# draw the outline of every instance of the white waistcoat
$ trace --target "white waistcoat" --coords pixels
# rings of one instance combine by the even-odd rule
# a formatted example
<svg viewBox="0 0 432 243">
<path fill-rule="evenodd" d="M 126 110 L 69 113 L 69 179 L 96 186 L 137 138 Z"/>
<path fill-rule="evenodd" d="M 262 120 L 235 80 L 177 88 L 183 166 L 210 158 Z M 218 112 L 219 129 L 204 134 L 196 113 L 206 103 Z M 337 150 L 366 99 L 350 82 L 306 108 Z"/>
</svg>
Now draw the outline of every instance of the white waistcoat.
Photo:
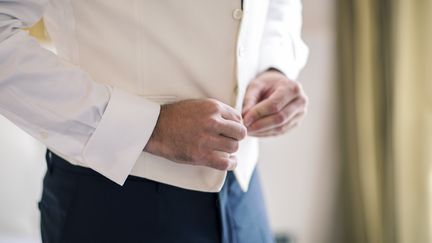
<svg viewBox="0 0 432 243">
<path fill-rule="evenodd" d="M 294 80 L 306 60 L 307 50 L 300 38 L 300 0 L 245 0 L 243 12 L 240 0 L 130 0 L 118 1 L 96 0 L 51 0 L 45 12 L 45 21 L 50 35 L 56 47 L 58 55 L 85 71 L 96 82 L 137 95 L 158 104 L 169 103 L 185 99 L 214 98 L 232 106 L 241 111 L 245 91 L 249 82 L 259 73 L 271 67 L 277 68 Z M 192 190 L 215 192 L 220 190 L 225 180 L 226 172 L 206 167 L 180 164 L 142 151 L 129 174 Z M 241 142 L 237 153 L 238 163 L 235 174 L 242 189 L 247 190 L 248 184 L 258 158 L 258 146 L 256 138 L 248 137 Z M 22 127 L 44 140 L 43 132 L 33 131 L 33 124 L 22 123 Z M 61 142 L 70 138 L 60 135 L 53 138 Z M 134 119 L 135 114 L 127 114 L 127 119 Z M 10 120 L 20 121 L 11 115 Z M 55 150 L 56 140 L 51 143 Z M 17 7 L 17 16 L 22 11 Z"/>
</svg>

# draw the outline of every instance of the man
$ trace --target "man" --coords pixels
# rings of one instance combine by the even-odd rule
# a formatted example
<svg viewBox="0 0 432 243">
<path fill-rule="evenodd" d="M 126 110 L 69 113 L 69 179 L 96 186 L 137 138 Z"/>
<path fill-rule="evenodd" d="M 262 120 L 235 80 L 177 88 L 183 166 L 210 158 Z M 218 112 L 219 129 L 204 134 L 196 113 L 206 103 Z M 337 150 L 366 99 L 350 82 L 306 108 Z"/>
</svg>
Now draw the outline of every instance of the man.
<svg viewBox="0 0 432 243">
<path fill-rule="evenodd" d="M 174 1 L 129 0 L 123 1 L 85 0 L 1 0 L 0 6 L 0 112 L 6 117 L 46 145 L 48 170 L 45 177 L 42 199 L 39 205 L 41 212 L 41 229 L 43 242 L 264 242 L 272 241 L 255 166 L 257 159 L 257 138 L 282 134 L 296 125 L 306 113 L 306 97 L 300 85 L 294 81 L 306 60 L 307 50 L 300 38 L 301 8 L 299 0 L 196 1 L 192 0 Z M 48 31 L 56 47 L 57 55 L 43 49 L 22 30 L 38 21 L 43 15 Z"/>
</svg>

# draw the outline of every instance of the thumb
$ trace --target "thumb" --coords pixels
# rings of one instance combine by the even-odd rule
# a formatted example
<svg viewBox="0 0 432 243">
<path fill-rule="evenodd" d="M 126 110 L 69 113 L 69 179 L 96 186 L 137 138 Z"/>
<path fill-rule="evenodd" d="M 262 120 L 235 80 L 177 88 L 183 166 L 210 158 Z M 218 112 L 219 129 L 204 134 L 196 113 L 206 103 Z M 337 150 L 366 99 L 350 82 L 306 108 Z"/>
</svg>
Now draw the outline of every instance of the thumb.
<svg viewBox="0 0 432 243">
<path fill-rule="evenodd" d="M 258 84 L 250 83 L 248 87 L 245 94 L 243 102 L 242 113 L 243 116 L 253 107 L 259 102 L 259 99 L 261 95 L 261 90 Z"/>
</svg>

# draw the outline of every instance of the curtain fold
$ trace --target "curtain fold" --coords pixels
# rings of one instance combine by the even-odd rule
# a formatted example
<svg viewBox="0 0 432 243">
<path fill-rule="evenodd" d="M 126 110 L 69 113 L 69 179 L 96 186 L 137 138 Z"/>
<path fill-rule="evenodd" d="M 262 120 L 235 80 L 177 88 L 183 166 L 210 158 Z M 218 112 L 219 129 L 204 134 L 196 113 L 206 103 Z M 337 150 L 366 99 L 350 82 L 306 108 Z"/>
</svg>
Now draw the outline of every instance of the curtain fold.
<svg viewBox="0 0 432 243">
<path fill-rule="evenodd" d="M 394 242 L 394 226 L 393 220 L 386 220 L 394 215 L 391 207 L 394 196 L 393 164 L 389 163 L 392 152 L 391 139 L 391 121 L 389 117 L 391 113 L 392 87 L 389 81 L 392 73 L 391 52 L 391 32 L 388 25 L 391 21 L 390 1 L 360 0 L 340 0 L 338 4 L 339 8 L 338 29 L 339 65 L 339 92 L 341 112 L 343 164 L 342 164 L 344 210 L 345 242 Z"/>
<path fill-rule="evenodd" d="M 430 0 L 393 1 L 389 0 L 337 0 L 338 10 L 337 24 L 338 32 L 338 69 L 342 159 L 342 202 L 344 242 L 357 243 L 423 243 L 432 242 L 431 229 L 432 212 L 429 210 L 432 197 L 432 176 L 431 172 L 432 154 L 432 32 L 432 4 Z"/>
<path fill-rule="evenodd" d="M 421 243 L 432 242 L 432 236 L 431 223 L 432 217 L 430 209 L 432 193 L 432 100 L 432 26 L 432 1 L 426 0 L 418 0 L 404 1 L 400 0 L 397 13 L 395 38 L 397 42 L 395 69 L 395 112 L 394 116 L 395 122 L 394 132 L 395 136 L 395 164 L 396 168 L 397 188 L 398 237 L 401 242 L 417 242 Z"/>
</svg>

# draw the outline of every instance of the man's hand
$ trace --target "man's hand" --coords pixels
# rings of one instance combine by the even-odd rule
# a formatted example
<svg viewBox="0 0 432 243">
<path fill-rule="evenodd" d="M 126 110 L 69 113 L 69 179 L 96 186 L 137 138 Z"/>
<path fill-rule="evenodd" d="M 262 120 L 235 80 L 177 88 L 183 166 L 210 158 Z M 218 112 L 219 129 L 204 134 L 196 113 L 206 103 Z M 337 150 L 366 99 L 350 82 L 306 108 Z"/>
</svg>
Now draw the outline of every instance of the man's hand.
<svg viewBox="0 0 432 243">
<path fill-rule="evenodd" d="M 259 137 L 272 136 L 279 135 L 284 133 L 297 125 L 306 114 L 307 98 L 300 84 L 289 79 L 281 73 L 275 70 L 270 70 L 261 74 L 249 84 L 245 96 L 243 106 L 243 113 L 244 123 L 248 131 L 248 135 Z"/>
<path fill-rule="evenodd" d="M 241 114 L 229 106 L 216 100 L 210 99 L 188 100 L 162 106 L 158 121 L 151 137 L 145 148 L 147 152 L 181 163 L 206 166 L 221 170 L 232 170 L 236 167 L 237 161 L 236 157 L 230 154 L 237 151 L 239 146 L 239 141 L 245 138 L 247 131 L 242 122 Z"/>
</svg>

